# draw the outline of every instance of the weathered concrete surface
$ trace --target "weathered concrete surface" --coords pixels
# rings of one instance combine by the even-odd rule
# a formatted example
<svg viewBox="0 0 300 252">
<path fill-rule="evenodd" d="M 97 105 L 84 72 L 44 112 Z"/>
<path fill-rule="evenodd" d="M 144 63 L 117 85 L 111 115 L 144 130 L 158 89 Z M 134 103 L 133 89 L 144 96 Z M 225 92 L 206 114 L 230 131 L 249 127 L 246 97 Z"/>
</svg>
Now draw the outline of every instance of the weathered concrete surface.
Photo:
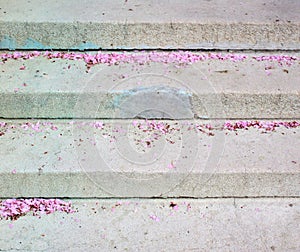
<svg viewBox="0 0 300 252">
<path fill-rule="evenodd" d="M 298 59 L 290 66 L 279 66 L 277 62 L 258 62 L 251 56 L 272 55 L 267 53 L 262 54 L 245 54 L 249 58 L 241 62 L 236 62 L 216 60 L 207 60 L 195 63 L 191 65 L 178 67 L 173 64 L 152 63 L 141 65 L 134 63 L 109 66 L 102 64 L 93 66 L 87 73 L 84 61 L 74 61 L 59 59 L 48 59 L 41 57 L 29 60 L 9 60 L 0 66 L 0 117 L 5 118 L 131 118 L 139 117 L 156 118 L 186 119 L 195 117 L 208 118 L 300 118 L 300 65 Z M 300 54 L 292 54 L 299 57 Z"/>
<path fill-rule="evenodd" d="M 113 1 L 107 0 L 101 2 L 90 0 L 79 1 L 55 0 L 48 2 L 38 0 L 22 1 L 0 0 L 0 49 L 7 49 L 130 49 L 134 48 L 141 49 L 164 49 L 168 48 L 179 49 L 294 49 L 300 49 L 300 18 L 297 11 L 300 7 L 299 1 L 288 0 L 280 0 L 275 2 L 271 0 L 262 1 L 258 0 L 251 1 L 225 0 L 200 1 L 196 0 L 157 1 L 117 0 Z"/>
<path fill-rule="evenodd" d="M 165 125 L 169 124 L 170 133 L 164 134 L 157 130 L 134 126 L 131 121 L 105 121 L 104 129 L 94 128 L 92 121 L 77 121 L 72 124 L 62 121 L 53 121 L 53 125 L 39 126 L 34 121 L 34 126 L 39 132 L 32 130 L 31 126 L 26 130 L 20 127 L 24 122 L 13 121 L 2 129 L 0 155 L 1 160 L 0 169 L 0 187 L 1 197 L 151 197 L 155 196 L 170 197 L 188 196 L 193 197 L 229 197 L 300 196 L 300 167 L 299 144 L 300 128 L 293 129 L 279 128 L 276 132 L 262 134 L 262 130 L 252 129 L 239 131 L 237 136 L 234 132 L 227 132 L 219 130 L 208 131 L 215 135 L 211 136 L 188 129 L 191 122 L 183 122 L 165 121 Z M 222 122 L 211 122 L 216 125 Z M 193 121 L 194 125 L 201 122 Z M 15 127 L 11 128 L 12 123 Z"/>
<path fill-rule="evenodd" d="M 202 200 L 182 199 L 154 200 L 133 199 L 127 200 L 72 200 L 74 206 L 79 210 L 73 214 L 56 213 L 39 218 L 32 216 L 25 216 L 13 222 L 0 220 L 0 249 L 4 251 L 121 251 L 269 251 L 299 251 L 300 247 L 299 235 L 300 229 L 299 223 L 300 215 L 300 200 L 293 198 L 285 199 L 206 199 Z M 177 204 L 178 210 L 173 209 L 169 206 L 171 202 Z"/>
</svg>

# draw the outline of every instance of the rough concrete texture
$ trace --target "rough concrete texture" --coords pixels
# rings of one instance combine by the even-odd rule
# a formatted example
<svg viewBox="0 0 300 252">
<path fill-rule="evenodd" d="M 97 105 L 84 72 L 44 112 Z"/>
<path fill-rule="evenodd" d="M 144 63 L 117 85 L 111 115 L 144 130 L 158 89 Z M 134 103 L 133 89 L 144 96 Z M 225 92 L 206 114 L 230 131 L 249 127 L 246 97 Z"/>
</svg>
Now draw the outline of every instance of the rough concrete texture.
<svg viewBox="0 0 300 252">
<path fill-rule="evenodd" d="M 285 0 L 274 1 L 270 0 L 262 1 L 258 0 L 248 1 L 228 0 L 224 1 L 214 0 L 210 1 L 198 0 L 153 1 L 153 0 L 142 1 L 133 0 L 129 1 L 119 0 L 112 1 L 106 0 L 101 2 L 90 0 L 79 1 L 55 0 L 48 2 L 37 0 L 23 1 L 0 0 L 0 49 L 126 49 L 130 48 L 145 49 L 173 48 L 178 49 L 265 49 L 300 49 L 300 18 L 297 11 L 300 7 L 299 1 Z"/>
<path fill-rule="evenodd" d="M 38 125 L 36 120 L 26 129 L 25 121 L 13 121 L 4 126 L 0 138 L 1 147 L 0 184 L 1 197 L 163 197 L 231 197 L 300 196 L 300 185 L 299 128 L 289 129 L 282 127 L 273 132 L 266 133 L 262 130 L 252 128 L 235 132 L 229 132 L 222 130 L 209 130 L 202 128 L 205 132 L 189 130 L 190 122 L 194 125 L 204 123 L 199 121 L 164 121 L 164 128 L 170 131 L 163 135 L 161 131 L 142 126 L 144 121 L 105 121 L 102 130 L 100 122 L 86 121 L 76 121 L 71 124 L 66 121 L 56 121 L 43 127 L 44 120 Z M 219 125 L 223 122 L 211 121 L 215 125 Z"/>
<path fill-rule="evenodd" d="M 0 65 L 0 117 L 5 118 L 131 118 L 137 117 L 156 118 L 186 119 L 195 117 L 208 118 L 300 118 L 300 73 L 299 54 L 292 54 L 298 57 L 290 67 L 285 63 L 281 66 L 275 61 L 267 61 L 257 62 L 252 56 L 275 55 L 266 53 L 243 54 L 249 57 L 243 61 L 235 62 L 227 60 L 205 60 L 185 66 L 178 66 L 174 64 L 152 63 L 141 65 L 137 63 L 126 63 L 110 66 L 103 64 L 95 65 L 88 71 L 83 61 L 73 61 L 65 59 L 47 59 L 41 56 L 30 60 L 9 60 Z"/>
<path fill-rule="evenodd" d="M 299 235 L 300 229 L 299 223 L 300 215 L 300 200 L 293 198 L 286 199 L 207 199 L 203 200 L 181 199 L 151 200 L 136 199 L 122 200 L 72 200 L 74 206 L 79 212 L 72 214 L 57 213 L 41 217 L 25 216 L 13 222 L 0 220 L 0 250 L 5 251 L 138 251 L 248 251 L 299 251 L 300 247 Z M 178 209 L 169 207 L 171 202 L 177 205 Z"/>
</svg>

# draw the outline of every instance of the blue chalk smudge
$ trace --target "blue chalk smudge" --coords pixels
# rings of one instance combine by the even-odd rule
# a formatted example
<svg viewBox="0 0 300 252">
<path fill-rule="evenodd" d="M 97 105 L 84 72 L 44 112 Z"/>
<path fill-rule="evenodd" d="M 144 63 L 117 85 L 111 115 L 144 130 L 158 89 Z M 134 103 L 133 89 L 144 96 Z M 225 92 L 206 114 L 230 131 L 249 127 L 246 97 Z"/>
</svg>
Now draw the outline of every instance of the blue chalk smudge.
<svg viewBox="0 0 300 252">
<path fill-rule="evenodd" d="M 26 40 L 23 45 L 19 45 L 17 44 L 15 39 L 5 35 L 1 41 L 0 42 L 0 49 L 16 50 L 17 49 L 33 49 L 31 50 L 40 49 L 51 49 L 51 47 L 50 46 L 46 46 L 39 42 L 35 40 L 30 38 L 26 39 Z"/>
<path fill-rule="evenodd" d="M 101 48 L 101 47 L 94 44 L 90 42 L 86 42 L 84 43 L 83 43 L 77 46 L 72 47 L 71 49 L 75 50 L 79 50 L 83 51 L 89 49 L 96 49 L 96 50 Z"/>
<path fill-rule="evenodd" d="M 2 49 L 15 50 L 17 47 L 15 40 L 8 36 L 4 35 L 3 39 L 0 42 L 0 48 Z"/>
<path fill-rule="evenodd" d="M 165 93 L 169 93 L 174 95 L 184 101 L 188 101 L 192 94 L 186 90 L 171 87 L 159 86 L 153 86 L 151 87 L 137 87 L 132 89 L 126 90 L 112 90 L 108 91 L 113 95 L 113 107 L 117 108 L 118 107 L 124 102 L 124 100 L 131 96 L 142 93 L 154 93 L 158 92 Z"/>
<path fill-rule="evenodd" d="M 41 43 L 33 39 L 29 38 L 25 41 L 25 42 L 24 46 L 21 46 L 25 49 L 51 49 L 51 47 L 47 46 L 45 46 Z"/>
</svg>

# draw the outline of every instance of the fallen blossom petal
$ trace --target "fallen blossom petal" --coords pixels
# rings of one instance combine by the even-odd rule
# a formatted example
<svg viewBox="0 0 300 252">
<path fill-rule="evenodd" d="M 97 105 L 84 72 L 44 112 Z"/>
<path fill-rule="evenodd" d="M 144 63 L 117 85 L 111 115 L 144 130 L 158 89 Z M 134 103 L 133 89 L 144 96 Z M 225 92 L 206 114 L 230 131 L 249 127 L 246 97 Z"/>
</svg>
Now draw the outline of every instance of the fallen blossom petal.
<svg viewBox="0 0 300 252">
<path fill-rule="evenodd" d="M 160 220 L 159 217 L 158 217 L 155 215 L 149 215 L 149 218 L 157 222 L 161 221 Z"/>
</svg>

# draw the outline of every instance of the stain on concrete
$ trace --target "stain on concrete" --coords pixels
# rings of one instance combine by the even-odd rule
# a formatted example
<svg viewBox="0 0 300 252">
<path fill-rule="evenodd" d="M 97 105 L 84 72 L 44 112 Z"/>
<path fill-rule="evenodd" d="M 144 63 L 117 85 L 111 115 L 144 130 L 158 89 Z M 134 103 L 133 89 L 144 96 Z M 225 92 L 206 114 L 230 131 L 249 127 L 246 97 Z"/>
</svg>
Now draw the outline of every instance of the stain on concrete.
<svg viewBox="0 0 300 252">
<path fill-rule="evenodd" d="M 161 86 L 154 86 L 150 87 L 139 87 L 127 90 L 113 90 L 109 92 L 113 95 L 113 106 L 115 110 L 117 118 L 134 118 L 138 117 L 145 118 L 167 118 L 171 119 L 178 118 L 189 118 L 193 117 L 192 107 L 191 105 L 190 98 L 191 94 L 185 90 L 171 87 Z"/>
</svg>

